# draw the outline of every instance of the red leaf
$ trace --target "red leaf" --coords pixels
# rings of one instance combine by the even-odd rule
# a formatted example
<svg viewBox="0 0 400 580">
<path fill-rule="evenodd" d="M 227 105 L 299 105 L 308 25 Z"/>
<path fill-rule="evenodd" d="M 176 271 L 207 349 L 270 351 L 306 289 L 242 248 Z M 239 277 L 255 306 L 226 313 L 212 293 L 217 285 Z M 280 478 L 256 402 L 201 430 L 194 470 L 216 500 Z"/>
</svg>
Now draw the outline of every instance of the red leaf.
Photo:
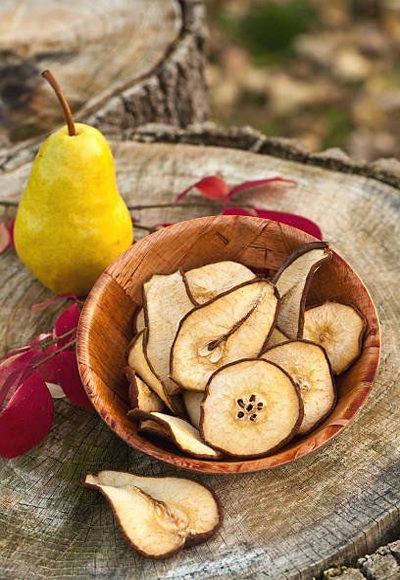
<svg viewBox="0 0 400 580">
<path fill-rule="evenodd" d="M 152 228 L 154 230 L 156 230 L 171 226 L 173 224 L 170 222 L 161 222 L 153 225 Z"/>
<path fill-rule="evenodd" d="M 277 211 L 262 210 L 256 208 L 256 212 L 258 217 L 272 220 L 289 225 L 296 228 L 301 230 L 313 236 L 318 239 L 322 240 L 322 233 L 318 225 L 314 222 L 302 216 L 295 214 L 288 213 Z"/>
<path fill-rule="evenodd" d="M 2 361 L 0 365 L 0 408 L 10 391 L 16 388 L 27 374 L 32 372 L 31 364 L 34 360 L 40 350 L 36 349 L 23 352 L 10 357 Z"/>
<path fill-rule="evenodd" d="M 9 245 L 10 243 L 10 248 L 15 251 L 14 233 L 15 219 L 16 218 L 12 219 L 8 226 L 9 236 L 10 236 L 10 240 Z"/>
<path fill-rule="evenodd" d="M 10 400 L 7 406 L 0 414 L 0 456 L 10 458 L 23 454 L 40 443 L 50 430 L 53 422 L 54 411 L 52 398 L 39 372 L 35 372 L 24 381 Z"/>
<path fill-rule="evenodd" d="M 9 231 L 7 227 L 4 223 L 0 223 L 0 254 L 4 252 L 10 245 L 10 235 Z"/>
<path fill-rule="evenodd" d="M 58 301 L 64 299 L 71 299 L 77 302 L 78 298 L 76 295 L 72 294 L 61 294 L 53 297 L 40 303 L 35 304 L 31 306 L 31 310 L 32 312 L 36 312 L 44 309 Z"/>
<path fill-rule="evenodd" d="M 228 192 L 228 186 L 226 182 L 221 177 L 215 176 L 209 176 L 202 179 L 182 192 L 182 193 L 177 196 L 175 201 L 178 202 L 182 199 L 194 188 L 198 189 L 201 194 L 205 197 L 212 200 L 222 200 L 226 199 Z"/>
<path fill-rule="evenodd" d="M 79 319 L 81 311 L 78 305 L 75 303 L 62 312 L 56 321 L 54 328 L 55 337 L 61 336 L 75 328 L 78 324 Z M 76 331 L 65 337 L 60 339 L 57 343 L 58 349 L 76 338 Z"/>
<path fill-rule="evenodd" d="M 286 224 L 306 232 L 318 239 L 322 239 L 322 232 L 316 223 L 300 215 L 276 211 L 259 209 L 260 208 L 251 208 L 251 211 L 240 207 L 230 207 L 223 211 L 223 215 L 237 215 L 254 216 L 275 221 Z"/>
<path fill-rule="evenodd" d="M 261 188 L 269 188 L 276 185 L 277 183 L 286 184 L 287 187 L 292 186 L 298 184 L 294 180 L 283 178 L 275 174 L 268 178 L 257 180 L 247 181 L 231 189 L 227 195 L 227 198 L 230 198 L 234 195 L 241 192 Z"/>
<path fill-rule="evenodd" d="M 239 207 L 228 207 L 230 208 L 225 208 L 223 211 L 223 215 L 235 215 L 250 216 L 257 217 L 256 213 L 255 211 L 251 211 L 248 209 L 243 208 Z"/>
<path fill-rule="evenodd" d="M 71 402 L 78 406 L 88 409 L 93 410 L 92 406 L 82 385 L 78 369 L 76 357 L 75 353 L 68 351 L 63 351 L 56 357 L 58 362 L 58 382 Z"/>
<path fill-rule="evenodd" d="M 45 382 L 54 383 L 58 382 L 58 373 L 57 356 L 54 357 L 38 366 L 38 370 L 40 374 Z M 44 351 L 38 360 L 35 360 L 35 362 L 40 362 L 40 359 L 44 359 L 51 355 L 57 351 L 57 345 L 51 345 Z"/>
</svg>

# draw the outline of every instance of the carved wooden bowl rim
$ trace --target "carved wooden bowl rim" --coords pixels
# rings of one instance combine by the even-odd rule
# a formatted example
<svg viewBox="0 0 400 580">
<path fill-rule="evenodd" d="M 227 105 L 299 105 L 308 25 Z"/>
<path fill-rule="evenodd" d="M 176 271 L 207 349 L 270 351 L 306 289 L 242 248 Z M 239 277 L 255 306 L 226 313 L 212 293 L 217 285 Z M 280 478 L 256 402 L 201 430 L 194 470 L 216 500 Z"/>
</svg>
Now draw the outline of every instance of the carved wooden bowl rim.
<svg viewBox="0 0 400 580">
<path fill-rule="evenodd" d="M 152 249 L 159 248 L 164 255 L 169 244 L 173 244 L 176 239 L 191 240 L 203 238 L 205 234 L 219 236 L 222 228 L 232 233 L 244 226 L 247 232 L 252 229 L 266 240 L 273 234 L 281 233 L 282 237 L 293 242 L 288 254 L 298 245 L 317 239 L 295 228 L 269 220 L 245 216 L 211 216 L 178 223 L 153 233 L 134 244 L 114 261 L 99 278 L 86 300 L 80 319 L 77 338 L 77 356 L 79 369 L 84 387 L 95 409 L 110 428 L 130 446 L 152 457 L 177 467 L 197 472 L 224 474 L 244 473 L 274 468 L 308 455 L 341 433 L 360 411 L 370 394 L 379 367 L 380 351 L 380 330 L 376 310 L 369 292 L 351 266 L 331 247 L 333 258 L 331 262 L 343 271 L 353 282 L 353 299 L 359 298 L 364 306 L 357 305 L 368 321 L 361 355 L 354 365 L 339 378 L 338 402 L 331 415 L 314 431 L 301 439 L 295 440 L 273 454 L 263 458 L 215 461 L 191 457 L 181 453 L 170 445 L 138 433 L 135 425 L 121 413 L 121 402 L 113 390 L 110 403 L 111 388 L 104 380 L 104 371 L 99 367 L 94 370 L 92 361 L 96 361 L 96 354 L 99 348 L 93 339 L 93 329 L 107 341 L 109 334 L 108 328 L 99 328 L 98 321 L 100 313 L 107 316 L 107 324 L 113 325 L 116 306 L 107 312 L 99 305 L 104 300 L 110 286 L 117 284 L 131 307 L 130 320 L 139 303 L 129 294 L 130 284 L 141 285 L 154 271 L 141 279 L 134 281 L 133 273 L 137 270 L 138 258 L 143 265 Z M 181 266 L 188 267 L 179 260 L 169 264 L 164 270 L 172 272 Z M 120 356 L 126 357 L 126 347 L 131 337 L 126 336 L 125 343 L 117 346 Z M 192 267 L 219 260 L 210 260 L 208 254 L 200 264 L 198 260 Z M 111 373 L 122 374 L 122 369 L 108 369 Z M 132 276 L 126 275 L 127 265 L 131 268 Z"/>
</svg>

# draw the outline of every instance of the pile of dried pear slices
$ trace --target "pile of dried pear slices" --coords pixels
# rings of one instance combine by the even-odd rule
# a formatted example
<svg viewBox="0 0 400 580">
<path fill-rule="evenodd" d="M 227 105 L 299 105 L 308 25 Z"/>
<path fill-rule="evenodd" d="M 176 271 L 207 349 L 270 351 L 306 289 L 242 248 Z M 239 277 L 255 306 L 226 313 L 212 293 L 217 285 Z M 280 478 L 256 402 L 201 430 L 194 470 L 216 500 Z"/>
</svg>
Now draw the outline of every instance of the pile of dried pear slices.
<svg viewBox="0 0 400 580">
<path fill-rule="evenodd" d="M 135 315 L 135 335 L 129 347 L 126 375 L 129 383 L 130 417 L 138 423 L 139 430 L 166 439 L 185 454 L 210 460 L 225 458 L 251 458 L 266 455 L 283 446 L 294 437 L 308 434 L 331 413 L 336 401 L 336 395 L 333 375 L 343 373 L 359 356 L 366 324 L 361 314 L 353 306 L 331 301 L 306 309 L 307 294 L 314 272 L 332 257 L 325 242 L 314 242 L 297 249 L 283 264 L 272 280 L 258 277 L 244 265 L 229 261 L 211 264 L 185 272 L 178 271 L 168 275 L 153 275 L 143 286 L 143 308 Z M 102 492 L 110 502 L 119 525 L 130 543 L 139 553 L 152 558 L 167 558 L 187 545 L 204 541 L 215 533 L 222 521 L 222 513 L 215 494 L 206 487 L 189 479 L 170 477 L 147 477 L 111 471 L 102 471 L 96 475 L 88 474 L 84 484 Z"/>
<path fill-rule="evenodd" d="M 313 242 L 298 248 L 283 264 L 272 280 L 258 277 L 244 265 L 229 261 L 214 263 L 185 272 L 178 271 L 168 275 L 154 274 L 143 286 L 143 307 L 135 317 L 136 334 L 129 348 L 127 373 L 131 406 L 129 414 L 141 431 L 167 439 L 185 454 L 215 460 L 223 458 L 252 458 L 269 454 L 289 442 L 294 436 L 309 433 L 331 413 L 336 401 L 336 394 L 333 375 L 343 373 L 360 355 L 365 324 L 363 316 L 352 306 L 331 301 L 306 309 L 307 294 L 313 275 L 331 256 L 328 246 L 325 242 Z"/>
</svg>

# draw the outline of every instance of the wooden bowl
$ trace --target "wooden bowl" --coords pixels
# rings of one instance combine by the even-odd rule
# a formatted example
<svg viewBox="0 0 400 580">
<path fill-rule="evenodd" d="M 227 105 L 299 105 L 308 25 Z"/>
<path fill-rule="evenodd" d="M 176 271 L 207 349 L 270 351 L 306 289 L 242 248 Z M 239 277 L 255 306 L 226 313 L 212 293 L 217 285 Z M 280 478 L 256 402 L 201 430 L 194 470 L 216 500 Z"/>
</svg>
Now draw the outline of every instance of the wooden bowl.
<svg viewBox="0 0 400 580">
<path fill-rule="evenodd" d="M 232 216 L 215 216 L 182 222 L 149 235 L 131 247 L 107 268 L 93 288 L 84 306 L 79 325 L 77 343 L 77 354 L 80 373 L 86 391 L 97 411 L 110 428 L 132 447 L 172 465 L 194 471 L 225 474 L 269 469 L 307 455 L 340 433 L 359 411 L 370 393 L 379 364 L 380 348 L 379 324 L 373 302 L 363 283 L 348 263 L 333 250 L 333 259 L 318 269 L 311 286 L 308 301 L 309 305 L 327 298 L 351 303 L 363 313 L 367 322 L 362 354 L 352 367 L 337 379 L 338 403 L 328 419 L 309 435 L 293 441 L 281 450 L 267 457 L 245 460 L 213 461 L 189 457 L 160 441 L 148 439 L 137 431 L 136 425 L 127 417 L 128 406 L 128 391 L 123 369 L 126 364 L 127 346 L 133 335 L 132 326 L 133 314 L 141 304 L 142 285 L 153 273 L 171 273 L 179 268 L 186 270 L 212 262 L 230 259 L 240 262 L 255 270 L 273 274 L 288 255 L 298 246 L 314 240 L 312 236 L 292 227 L 254 217 Z"/>
</svg>

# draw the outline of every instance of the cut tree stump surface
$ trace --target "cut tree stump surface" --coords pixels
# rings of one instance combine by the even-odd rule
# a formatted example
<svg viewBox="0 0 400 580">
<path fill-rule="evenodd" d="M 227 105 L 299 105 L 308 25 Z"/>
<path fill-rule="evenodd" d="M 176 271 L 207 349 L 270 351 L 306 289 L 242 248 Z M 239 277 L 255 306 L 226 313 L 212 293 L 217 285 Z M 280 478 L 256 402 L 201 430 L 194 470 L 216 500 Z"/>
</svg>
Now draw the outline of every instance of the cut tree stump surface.
<svg viewBox="0 0 400 580">
<path fill-rule="evenodd" d="M 194 476 L 215 488 L 225 510 L 223 528 L 205 544 L 184 551 L 167 561 L 150 562 L 130 550 L 117 530 L 109 507 L 98 493 L 81 488 L 80 481 L 85 473 L 107 467 L 146 474 L 174 474 L 178 471 L 134 451 L 115 436 L 96 414 L 80 410 L 63 401 L 56 401 L 56 419 L 51 433 L 40 446 L 20 458 L 0 461 L 1 576 L 8 578 L 85 578 L 95 576 L 106 578 L 156 578 L 259 577 L 307 579 L 333 565 L 356 565 L 357 559 L 396 537 L 399 531 L 399 390 L 399 308 L 398 293 L 400 245 L 399 190 L 377 178 L 355 175 L 268 155 L 220 147 L 157 143 L 113 142 L 119 186 L 134 215 L 145 226 L 216 213 L 216 205 L 192 193 L 178 207 L 172 204 L 175 195 L 202 177 L 220 172 L 231 185 L 276 171 L 299 182 L 298 190 L 237 198 L 237 204 L 253 202 L 260 207 L 302 214 L 318 222 L 327 240 L 352 264 L 372 293 L 382 324 L 383 353 L 380 371 L 371 396 L 357 419 L 336 439 L 312 455 L 272 471 L 233 476 Z M 2 350 L 24 344 L 40 332 L 48 330 L 55 313 L 65 306 L 60 304 L 41 312 L 32 313 L 29 306 L 51 296 L 24 268 L 10 249 L 0 257 L 1 339 Z M 0 206 L 3 218 L 11 217 L 30 169 L 29 154 L 8 160 L 0 177 Z M 172 205 L 162 208 L 143 208 L 159 203 Z M 137 238 L 146 232 L 136 229 Z"/>
<path fill-rule="evenodd" d="M 179 126 L 204 119 L 207 111 L 206 89 L 203 76 L 204 60 L 204 7 L 196 0 L 81 0 L 74 2 L 67 0 L 7 0 L 0 3 L 0 146 L 44 133 L 63 123 L 62 111 L 55 96 L 40 76 L 40 71 L 50 67 L 63 88 L 77 119 L 88 120 L 110 134 L 151 121 L 169 122 Z"/>
</svg>

